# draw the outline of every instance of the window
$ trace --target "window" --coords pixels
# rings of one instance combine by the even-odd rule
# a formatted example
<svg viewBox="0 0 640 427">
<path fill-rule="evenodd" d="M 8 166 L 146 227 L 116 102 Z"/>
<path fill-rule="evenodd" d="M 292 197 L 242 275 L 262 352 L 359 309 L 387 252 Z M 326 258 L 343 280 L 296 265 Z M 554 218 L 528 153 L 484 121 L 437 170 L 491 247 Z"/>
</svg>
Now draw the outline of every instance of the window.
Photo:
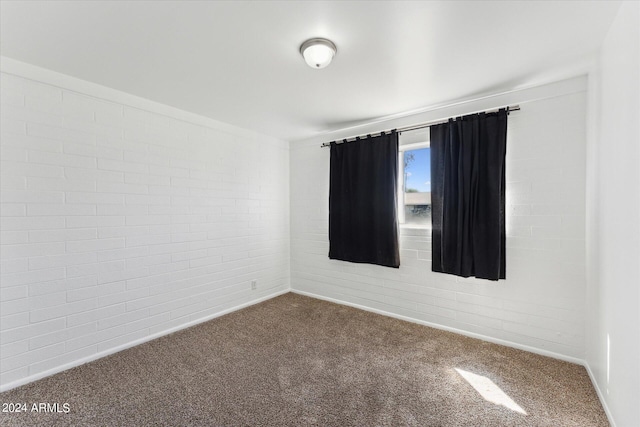
<svg viewBox="0 0 640 427">
<path fill-rule="evenodd" d="M 429 133 L 428 128 L 412 132 L 406 132 L 401 135 L 399 143 L 398 206 L 398 214 L 399 222 L 402 226 L 416 228 L 431 228 L 431 187 Z"/>
</svg>

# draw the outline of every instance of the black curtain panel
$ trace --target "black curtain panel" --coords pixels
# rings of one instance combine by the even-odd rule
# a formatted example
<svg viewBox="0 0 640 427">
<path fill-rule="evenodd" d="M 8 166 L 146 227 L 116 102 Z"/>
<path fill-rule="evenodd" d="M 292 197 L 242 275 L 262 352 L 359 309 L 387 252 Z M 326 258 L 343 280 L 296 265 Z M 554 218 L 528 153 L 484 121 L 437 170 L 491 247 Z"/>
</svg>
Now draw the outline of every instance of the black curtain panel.
<svg viewBox="0 0 640 427">
<path fill-rule="evenodd" d="M 483 113 L 466 116 L 431 127 L 432 233 L 432 270 L 464 277 L 474 276 L 478 278 L 493 280 L 505 279 L 505 166 L 507 119 L 508 110 L 502 109 L 495 113 Z"/>
<path fill-rule="evenodd" d="M 398 243 L 397 208 L 398 134 L 394 131 L 389 134 L 366 138 L 339 144 L 331 143 L 330 151 L 329 239 L 330 243 L 329 258 L 358 263 L 367 263 L 397 268 L 400 264 Z"/>
</svg>

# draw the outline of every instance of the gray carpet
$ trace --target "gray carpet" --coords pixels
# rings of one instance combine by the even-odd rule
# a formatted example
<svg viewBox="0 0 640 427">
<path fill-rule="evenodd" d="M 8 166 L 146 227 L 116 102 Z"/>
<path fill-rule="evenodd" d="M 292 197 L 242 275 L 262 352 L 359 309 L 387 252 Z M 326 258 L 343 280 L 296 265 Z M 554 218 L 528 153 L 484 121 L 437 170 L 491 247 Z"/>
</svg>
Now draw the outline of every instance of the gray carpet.
<svg viewBox="0 0 640 427">
<path fill-rule="evenodd" d="M 290 293 L 1 394 L 0 402 L 27 402 L 69 403 L 70 413 L 38 413 L 0 414 L 0 424 L 15 426 L 350 426 L 607 426 L 608 422 L 584 368 L 577 365 L 319 300 Z M 493 393 L 485 399 L 471 383 L 484 393 Z"/>
</svg>

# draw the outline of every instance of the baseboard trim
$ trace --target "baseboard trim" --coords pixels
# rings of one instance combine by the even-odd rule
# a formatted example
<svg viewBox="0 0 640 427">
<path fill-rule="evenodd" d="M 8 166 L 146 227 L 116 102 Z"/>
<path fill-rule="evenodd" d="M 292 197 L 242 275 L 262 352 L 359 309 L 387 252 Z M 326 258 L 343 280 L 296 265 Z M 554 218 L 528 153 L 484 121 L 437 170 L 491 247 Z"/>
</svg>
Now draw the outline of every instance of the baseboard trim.
<svg viewBox="0 0 640 427">
<path fill-rule="evenodd" d="M 597 382 L 595 376 L 592 371 L 590 366 L 587 361 L 584 361 L 583 365 L 585 368 L 593 385 L 600 402 L 604 410 L 609 422 L 611 425 L 611 427 L 617 427 L 615 422 L 612 414 L 604 398 L 604 395 Z"/>
<path fill-rule="evenodd" d="M 498 339 L 487 336 L 417 319 L 353 303 L 300 290 L 292 289 L 290 292 L 351 307 L 378 314 L 438 329 L 443 330 L 505 346 L 514 348 L 549 357 L 580 365 L 585 368 L 599 400 L 612 427 L 617 427 L 612 414 L 604 398 L 604 396 L 587 361 L 585 360 L 520 344 L 505 340 Z"/>
<path fill-rule="evenodd" d="M 290 292 L 290 288 L 288 288 L 250 301 L 221 311 L 186 323 L 130 342 L 92 355 L 57 367 L 49 370 L 38 373 L 6 384 L 0 385 L 0 392 L 4 392 L 12 389 L 32 382 L 67 370 L 133 347 L 169 334 L 216 318 L 262 302 Z"/>
<path fill-rule="evenodd" d="M 516 343 L 441 325 L 353 303 L 304 291 L 288 288 L 224 310 L 219 312 L 148 336 L 131 342 L 60 366 L 10 383 L 0 385 L 0 392 L 4 392 L 12 389 L 64 371 L 90 362 L 164 336 L 242 309 L 268 300 L 290 292 L 355 308 L 389 317 L 443 330 L 486 341 L 577 364 L 584 366 L 601 404 L 612 427 L 617 427 L 611 412 L 604 398 L 603 394 L 587 361 L 580 359 Z"/>
<path fill-rule="evenodd" d="M 291 289 L 291 292 L 298 294 L 339 304 L 344 305 L 398 319 L 438 329 L 447 331 L 493 343 L 506 346 L 557 359 L 580 365 L 585 365 L 585 361 L 581 359 L 541 349 L 483 335 L 426 321 L 405 316 L 341 300 L 295 289 Z"/>
</svg>

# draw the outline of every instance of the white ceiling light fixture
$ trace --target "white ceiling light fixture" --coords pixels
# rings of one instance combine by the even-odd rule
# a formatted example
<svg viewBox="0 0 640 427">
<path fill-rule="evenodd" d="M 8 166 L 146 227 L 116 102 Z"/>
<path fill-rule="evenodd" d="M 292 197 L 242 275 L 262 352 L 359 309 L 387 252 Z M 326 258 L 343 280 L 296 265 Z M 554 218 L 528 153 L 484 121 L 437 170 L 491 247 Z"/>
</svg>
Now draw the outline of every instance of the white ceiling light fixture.
<svg viewBox="0 0 640 427">
<path fill-rule="evenodd" d="M 336 45 L 330 40 L 322 38 L 313 38 L 304 42 L 300 47 L 300 52 L 309 66 L 316 69 L 324 68 L 330 64 L 337 51 Z"/>
</svg>

